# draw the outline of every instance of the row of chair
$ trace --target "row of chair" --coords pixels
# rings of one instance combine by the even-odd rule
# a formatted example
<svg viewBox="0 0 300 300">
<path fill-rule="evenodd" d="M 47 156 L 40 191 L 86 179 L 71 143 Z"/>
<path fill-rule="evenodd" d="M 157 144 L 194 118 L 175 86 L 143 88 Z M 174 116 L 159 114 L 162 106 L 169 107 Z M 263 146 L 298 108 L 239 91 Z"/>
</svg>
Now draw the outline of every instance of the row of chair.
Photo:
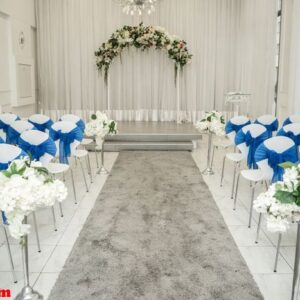
<svg viewBox="0 0 300 300">
<path fill-rule="evenodd" d="M 69 160 L 72 156 L 80 165 L 87 192 L 89 188 L 81 158 L 86 158 L 87 169 L 90 176 L 91 184 L 93 179 L 90 161 L 89 152 L 84 149 L 86 145 L 91 144 L 93 140 L 84 138 L 85 123 L 80 118 L 74 115 L 63 115 L 60 120 L 54 123 L 48 116 L 37 114 L 30 117 L 26 120 L 22 120 L 16 115 L 10 113 L 0 114 L 0 169 L 3 170 L 14 160 L 24 156 L 29 156 L 33 159 L 42 162 L 52 176 L 62 175 L 64 180 L 66 172 L 70 171 L 75 204 L 77 204 L 77 197 L 75 187 L 74 176 L 72 166 L 70 166 Z M 5 223 L 5 216 L 2 212 L 2 220 L 11 266 L 14 281 L 16 282 L 16 277 L 6 227 L 10 225 Z M 39 252 L 41 251 L 36 214 L 33 212 L 33 223 Z M 56 219 L 54 207 L 51 208 L 55 232 L 57 230 L 56 223 Z M 59 204 L 61 217 L 63 217 L 62 203 Z M 96 150 L 95 152 L 98 166 L 98 160 Z M 83 149 L 78 148 L 83 144 Z"/>
<path fill-rule="evenodd" d="M 235 211 L 240 180 L 241 177 L 250 182 L 251 192 L 251 198 L 248 227 L 251 227 L 253 207 L 256 186 L 260 182 L 264 182 L 267 189 L 269 184 L 283 179 L 282 178 L 284 170 L 278 164 L 289 161 L 295 163 L 299 161 L 300 133 L 300 119 L 295 116 L 288 118 L 284 123 L 283 127 L 273 136 L 274 132 L 278 130 L 278 120 L 272 116 L 264 116 L 257 119 L 253 124 L 247 117 L 239 116 L 233 118 L 226 124 L 225 131 L 229 141 L 224 148 L 228 148 L 234 145 L 234 151 L 225 153 L 223 160 L 220 184 L 222 187 L 226 160 L 231 161 L 234 165 L 233 178 L 231 192 L 231 197 L 233 200 L 233 208 Z M 281 234 L 279 234 L 276 253 L 274 271 L 276 271 L 280 246 Z M 259 242 L 258 241 L 261 224 L 262 215 L 260 213 L 259 217 L 255 243 Z M 241 162 L 247 161 L 248 169 L 240 170 Z"/>
</svg>

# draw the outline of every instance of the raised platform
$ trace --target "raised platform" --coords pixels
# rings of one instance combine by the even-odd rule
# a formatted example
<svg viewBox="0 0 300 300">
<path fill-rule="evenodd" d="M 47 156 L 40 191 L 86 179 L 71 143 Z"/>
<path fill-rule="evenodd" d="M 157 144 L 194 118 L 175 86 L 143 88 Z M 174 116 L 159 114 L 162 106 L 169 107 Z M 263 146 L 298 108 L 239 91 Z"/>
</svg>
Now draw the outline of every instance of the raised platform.
<svg viewBox="0 0 300 300">
<path fill-rule="evenodd" d="M 194 147 L 193 145 L 193 141 L 201 139 L 201 134 L 195 129 L 193 124 L 188 123 L 182 124 L 178 124 L 174 122 L 136 122 L 118 122 L 118 127 L 119 133 L 114 136 L 107 136 L 105 144 L 105 151 L 139 150 L 168 150 L 179 151 L 181 150 L 192 151 Z"/>
</svg>

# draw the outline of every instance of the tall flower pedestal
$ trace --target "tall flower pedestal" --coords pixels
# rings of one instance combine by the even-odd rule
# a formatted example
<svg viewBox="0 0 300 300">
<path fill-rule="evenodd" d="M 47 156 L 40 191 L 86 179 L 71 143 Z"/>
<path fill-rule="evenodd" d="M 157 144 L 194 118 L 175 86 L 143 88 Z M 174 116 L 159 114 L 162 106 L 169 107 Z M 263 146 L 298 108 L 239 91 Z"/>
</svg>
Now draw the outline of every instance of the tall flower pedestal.
<svg viewBox="0 0 300 300">
<path fill-rule="evenodd" d="M 99 169 L 96 174 L 105 175 L 109 174 L 108 170 L 105 168 L 104 163 L 104 150 L 105 138 L 101 136 L 96 136 L 96 150 L 101 150 L 101 164 Z"/>
<path fill-rule="evenodd" d="M 212 160 L 211 161 L 212 147 L 212 142 L 213 134 L 210 132 L 208 132 L 208 142 L 207 159 L 207 166 L 205 170 L 203 171 L 202 172 L 203 175 L 213 175 L 214 173 L 214 171 L 212 169 L 212 164 L 211 166 Z"/>
<path fill-rule="evenodd" d="M 23 236 L 22 252 L 23 256 L 23 261 L 24 275 L 25 285 L 21 291 L 15 298 L 15 300 L 44 300 L 43 296 L 36 291 L 35 292 L 31 286 L 30 287 L 29 276 L 29 265 L 28 244 L 28 235 Z M 27 224 L 27 215 L 24 219 L 24 224 Z"/>
</svg>

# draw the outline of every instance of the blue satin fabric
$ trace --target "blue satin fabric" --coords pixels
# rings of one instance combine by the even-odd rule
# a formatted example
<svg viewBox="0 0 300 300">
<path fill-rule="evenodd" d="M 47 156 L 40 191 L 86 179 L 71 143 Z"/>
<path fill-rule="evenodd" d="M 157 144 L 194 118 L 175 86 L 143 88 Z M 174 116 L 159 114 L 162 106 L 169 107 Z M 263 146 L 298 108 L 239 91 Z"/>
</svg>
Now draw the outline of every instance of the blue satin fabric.
<svg viewBox="0 0 300 300">
<path fill-rule="evenodd" d="M 40 160 L 41 157 L 47 153 L 48 154 L 54 157 L 56 154 L 56 146 L 54 142 L 51 138 L 49 138 L 45 141 L 42 143 L 38 145 L 34 145 L 29 143 L 20 137 L 19 140 L 19 144 L 20 148 L 31 156 L 33 160 Z"/>
<path fill-rule="evenodd" d="M 267 130 L 269 134 L 269 137 L 272 137 L 273 133 L 273 132 L 278 130 L 279 124 L 278 120 L 277 119 L 272 122 L 272 123 L 267 125 L 262 123 L 257 120 L 254 122 L 257 124 L 263 125 Z"/>
<path fill-rule="evenodd" d="M 71 155 L 71 144 L 76 140 L 80 142 L 83 138 L 83 132 L 80 128 L 76 126 L 73 130 L 67 133 L 62 133 L 61 130 L 56 131 L 52 127 L 50 130 L 50 137 L 55 141 L 59 140 L 59 159 L 60 163 L 63 163 L 68 164 L 68 159 Z"/>
<path fill-rule="evenodd" d="M 19 136 L 20 138 L 21 133 L 15 130 L 14 128 L 10 127 L 8 129 L 6 140 L 7 143 L 12 144 L 18 144 Z M 33 127 L 32 130 L 34 130 L 37 128 Z"/>
<path fill-rule="evenodd" d="M 280 136 L 285 136 L 290 138 L 294 141 L 297 146 L 300 146 L 300 134 L 296 135 L 292 132 L 290 131 L 286 132 L 283 127 L 278 131 L 277 135 Z"/>
<path fill-rule="evenodd" d="M 2 129 L 6 134 L 7 135 L 9 127 L 11 126 L 5 123 L 1 120 L 0 121 L 0 129 Z M 20 120 L 19 116 L 18 118 L 17 116 L 16 120 Z"/>
<path fill-rule="evenodd" d="M 248 153 L 247 162 L 248 168 L 253 169 L 257 169 L 257 166 L 254 159 L 255 153 L 260 144 L 264 142 L 265 140 L 269 138 L 269 134 L 267 130 L 265 131 L 260 135 L 254 138 L 252 136 L 249 130 L 245 133 L 241 128 L 237 134 L 235 138 L 235 144 L 238 145 L 243 143 L 247 143 L 246 144 L 248 148 Z"/>
<path fill-rule="evenodd" d="M 0 144 L 1 144 L 5 143 L 3 139 L 0 137 Z"/>
<path fill-rule="evenodd" d="M 277 153 L 276 151 L 268 149 L 263 142 L 257 149 L 255 153 L 255 161 L 256 163 L 265 159 L 268 159 L 268 163 L 271 168 L 272 168 L 274 172 L 273 176 L 272 181 L 273 182 L 281 181 L 283 179 L 284 169 L 278 165 L 284 162 L 289 162 L 296 163 L 298 160 L 297 149 L 296 145 L 294 145 L 282 153 Z"/>
<path fill-rule="evenodd" d="M 251 124 L 250 120 L 245 123 L 243 124 L 234 124 L 230 121 L 228 121 L 225 127 L 225 133 L 228 134 L 232 132 L 235 132 L 236 133 L 245 126 Z"/>
<path fill-rule="evenodd" d="M 19 159 L 23 157 L 28 157 L 27 153 L 22 150 L 20 154 L 9 161 L 8 161 L 4 163 L 0 163 L 0 171 L 2 170 L 6 170 L 12 161 L 13 161 L 17 159 Z"/>
<path fill-rule="evenodd" d="M 50 119 L 46 122 L 41 124 L 39 123 L 34 122 L 30 120 L 27 120 L 32 124 L 33 124 L 36 129 L 44 132 L 45 132 L 47 128 L 49 131 L 52 125 L 53 125 L 53 121 Z"/>
<path fill-rule="evenodd" d="M 8 225 L 7 220 L 7 219 L 4 212 L 2 210 L 1 214 L 2 216 L 2 220 L 3 224 Z"/>
<path fill-rule="evenodd" d="M 290 119 L 289 117 L 283 122 L 283 126 L 293 123 Z"/>
</svg>

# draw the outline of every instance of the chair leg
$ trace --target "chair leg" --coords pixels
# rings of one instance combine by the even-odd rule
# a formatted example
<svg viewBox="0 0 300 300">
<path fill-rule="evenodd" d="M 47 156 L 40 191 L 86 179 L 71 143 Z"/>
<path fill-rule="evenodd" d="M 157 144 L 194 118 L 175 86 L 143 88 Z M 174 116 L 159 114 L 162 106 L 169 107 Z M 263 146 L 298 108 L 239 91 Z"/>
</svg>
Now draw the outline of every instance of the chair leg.
<svg viewBox="0 0 300 300">
<path fill-rule="evenodd" d="M 223 160 L 222 169 L 221 174 L 220 187 L 222 187 L 224 174 L 225 165 L 226 155 L 224 155 Z"/>
<path fill-rule="evenodd" d="M 250 210 L 249 219 L 248 228 L 251 228 L 252 219 L 253 207 L 254 198 L 255 188 L 255 184 L 254 182 L 252 189 L 251 197 Z"/>
<path fill-rule="evenodd" d="M 63 211 L 62 204 L 60 201 L 59 204 L 60 214 L 63 219 L 64 216 Z"/>
<path fill-rule="evenodd" d="M 38 249 L 39 254 L 41 251 L 41 249 L 39 235 L 37 223 L 36 213 L 34 211 L 33 214 L 33 219 L 35 232 Z"/>
<path fill-rule="evenodd" d="M 240 177 L 241 173 L 240 175 L 240 172 L 237 178 L 236 188 L 234 200 L 233 210 L 236 210 L 237 197 L 239 185 Z"/>
<path fill-rule="evenodd" d="M 54 206 L 51 207 L 52 215 L 53 219 L 54 231 L 57 231 L 56 218 L 55 213 Z"/>
<path fill-rule="evenodd" d="M 89 192 L 89 190 L 86 178 L 84 169 L 82 163 L 82 162 L 79 158 L 79 162 L 82 172 L 82 173 L 84 180 L 86 188 L 86 191 Z"/>
<path fill-rule="evenodd" d="M 7 231 L 5 225 L 3 225 L 4 232 L 5 236 L 7 249 L 8 250 L 9 260 L 12 274 L 14 282 L 15 283 L 17 283 L 17 279 L 14 266 L 11 250 L 9 241 Z"/>
<path fill-rule="evenodd" d="M 90 176 L 90 182 L 93 183 L 92 168 L 91 170 L 90 155 L 88 151 L 87 160 L 87 164 Z"/>
<path fill-rule="evenodd" d="M 77 204 L 77 198 L 75 186 L 74 180 L 74 176 L 73 171 L 70 167 L 71 178 L 73 191 L 74 197 L 74 203 Z"/>
<path fill-rule="evenodd" d="M 275 260 L 274 268 L 274 272 L 277 272 L 277 268 L 279 255 L 280 246 L 282 237 L 282 235 L 283 234 L 279 233 L 277 245 Z"/>
<path fill-rule="evenodd" d="M 96 160 L 97 168 L 99 168 L 99 166 L 98 155 L 96 147 L 95 146 L 95 151 L 94 149 Z"/>
<path fill-rule="evenodd" d="M 259 216 L 258 226 L 257 229 L 255 243 L 257 244 L 258 243 L 260 230 L 262 217 L 262 213 L 260 213 Z"/>
<path fill-rule="evenodd" d="M 234 163 L 234 168 L 233 179 L 232 186 L 231 195 L 231 199 L 233 199 L 235 184 L 236 179 L 237 163 Z"/>
</svg>

